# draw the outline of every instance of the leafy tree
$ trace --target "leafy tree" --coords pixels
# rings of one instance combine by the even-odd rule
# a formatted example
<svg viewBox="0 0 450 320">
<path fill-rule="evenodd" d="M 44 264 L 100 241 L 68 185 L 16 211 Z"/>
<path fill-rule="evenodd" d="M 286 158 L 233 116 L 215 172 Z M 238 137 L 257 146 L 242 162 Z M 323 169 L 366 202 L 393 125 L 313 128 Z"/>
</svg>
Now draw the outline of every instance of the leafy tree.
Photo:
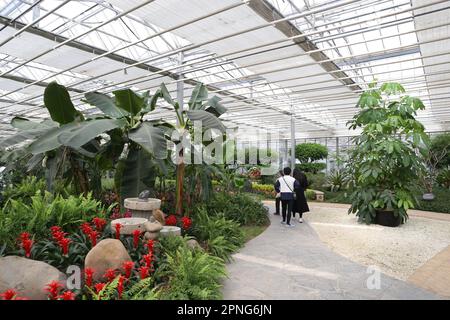
<svg viewBox="0 0 450 320">
<path fill-rule="evenodd" d="M 346 167 L 356 185 L 351 197 L 352 204 L 349 213 L 356 213 L 360 220 L 369 223 L 374 221 L 377 211 L 390 211 L 404 223 L 408 217 L 407 210 L 414 207 L 414 192 L 420 173 L 424 169 L 423 164 L 416 151 L 423 146 L 428 146 L 429 140 L 422 124 L 415 119 L 417 111 L 425 108 L 421 100 L 405 94 L 405 89 L 398 83 L 385 83 L 378 90 L 374 82 L 360 97 L 357 106 L 360 110 L 348 124 L 351 129 L 362 128 L 362 134 L 354 138 L 355 148 L 349 153 L 349 163 Z"/>
<path fill-rule="evenodd" d="M 439 158 L 434 161 L 434 165 L 438 168 L 445 168 L 450 166 L 450 133 L 441 134 L 436 136 L 431 139 L 430 150 L 433 154 L 439 155 Z"/>
<path fill-rule="evenodd" d="M 318 163 L 317 161 L 324 159 L 328 156 L 328 151 L 327 147 L 320 144 L 314 143 L 304 143 L 296 146 L 295 151 L 296 158 L 300 160 L 301 164 L 296 166 L 303 171 L 316 173 L 326 168 L 326 164 L 322 163 Z"/>
</svg>

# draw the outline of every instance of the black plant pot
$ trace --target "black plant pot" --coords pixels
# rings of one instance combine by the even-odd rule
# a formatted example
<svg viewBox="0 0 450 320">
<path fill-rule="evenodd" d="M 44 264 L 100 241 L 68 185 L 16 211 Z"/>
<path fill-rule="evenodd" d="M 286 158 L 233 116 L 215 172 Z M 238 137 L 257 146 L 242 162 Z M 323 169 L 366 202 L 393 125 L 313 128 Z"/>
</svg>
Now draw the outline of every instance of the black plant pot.
<svg viewBox="0 0 450 320">
<path fill-rule="evenodd" d="M 383 211 L 379 210 L 381 211 L 376 211 L 375 222 L 377 224 L 390 227 L 398 227 L 402 222 L 402 220 L 400 216 L 395 216 L 393 212 L 394 211 Z"/>
</svg>

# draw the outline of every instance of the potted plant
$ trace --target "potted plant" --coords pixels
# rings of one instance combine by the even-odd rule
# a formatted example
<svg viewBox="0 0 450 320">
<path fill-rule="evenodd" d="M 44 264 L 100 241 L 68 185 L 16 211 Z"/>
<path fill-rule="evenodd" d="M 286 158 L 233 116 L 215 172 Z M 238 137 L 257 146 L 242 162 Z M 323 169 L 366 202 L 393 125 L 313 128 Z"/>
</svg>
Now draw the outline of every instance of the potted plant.
<svg viewBox="0 0 450 320">
<path fill-rule="evenodd" d="M 354 138 L 355 147 L 350 151 L 348 164 L 346 169 L 354 182 L 354 191 L 351 195 L 352 204 L 348 213 L 355 213 L 361 221 L 369 224 L 375 223 L 387 226 L 397 226 L 407 221 L 407 210 L 414 207 L 414 190 L 420 176 L 424 169 L 418 150 L 422 149 L 428 145 L 429 139 L 424 130 L 424 126 L 415 119 L 417 111 L 424 109 L 424 105 L 420 99 L 406 95 L 404 87 L 397 83 L 385 83 L 379 89 L 374 82 L 360 97 L 357 106 L 360 110 L 348 124 L 351 130 L 360 129 L 362 134 Z"/>
</svg>

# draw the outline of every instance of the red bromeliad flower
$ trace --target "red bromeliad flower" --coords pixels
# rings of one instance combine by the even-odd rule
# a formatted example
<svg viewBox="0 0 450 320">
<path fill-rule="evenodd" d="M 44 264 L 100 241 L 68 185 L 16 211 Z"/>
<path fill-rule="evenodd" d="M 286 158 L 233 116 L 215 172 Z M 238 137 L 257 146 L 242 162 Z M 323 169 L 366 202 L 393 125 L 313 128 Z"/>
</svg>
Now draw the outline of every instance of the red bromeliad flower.
<svg viewBox="0 0 450 320">
<path fill-rule="evenodd" d="M 92 221 L 94 224 L 97 231 L 102 232 L 107 223 L 106 220 L 98 217 L 94 217 Z"/>
<path fill-rule="evenodd" d="M 11 289 L 9 289 L 4 292 L 0 294 L 0 296 L 2 299 L 3 300 L 15 300 L 18 294 L 15 290 Z"/>
<path fill-rule="evenodd" d="M 91 287 L 93 282 L 93 278 L 94 270 L 91 268 L 86 268 L 85 271 L 85 284 L 87 287 Z"/>
<path fill-rule="evenodd" d="M 138 247 L 141 233 L 141 231 L 137 229 L 133 231 L 133 242 L 134 248 L 137 248 Z"/>
<path fill-rule="evenodd" d="M 106 285 L 105 283 L 97 283 L 96 285 L 95 283 L 95 287 L 94 285 L 97 294 L 99 294 L 101 290 L 102 291 Z"/>
<path fill-rule="evenodd" d="M 63 254 L 63 255 L 67 256 L 69 251 L 69 245 L 72 241 L 71 239 L 65 238 L 61 238 L 58 242 L 58 243 L 62 250 Z"/>
<path fill-rule="evenodd" d="M 132 213 L 130 209 L 127 209 L 124 215 L 124 218 L 131 218 L 132 217 Z"/>
<path fill-rule="evenodd" d="M 116 239 L 120 239 L 120 231 L 122 227 L 122 224 L 118 223 L 116 224 L 115 225 L 115 233 Z"/>
<path fill-rule="evenodd" d="M 53 232 L 52 235 L 53 238 L 55 242 L 59 242 L 63 239 L 64 239 L 67 234 L 67 233 L 58 230 L 58 231 Z"/>
<path fill-rule="evenodd" d="M 22 239 L 22 245 L 21 243 L 22 248 L 25 252 L 25 255 L 28 259 L 31 255 L 31 251 L 33 244 L 33 240 L 27 239 Z"/>
<path fill-rule="evenodd" d="M 50 230 L 52 234 L 52 235 L 56 233 L 57 232 L 61 232 L 63 231 L 61 227 L 59 226 L 52 226 L 51 228 L 50 226 Z"/>
<path fill-rule="evenodd" d="M 65 292 L 58 296 L 58 300 L 59 299 L 67 301 L 71 301 L 75 300 L 75 294 L 71 291 L 65 291 Z"/>
<path fill-rule="evenodd" d="M 93 231 L 92 228 L 89 223 L 85 222 L 80 226 L 80 227 L 83 233 L 87 236 L 89 236 L 89 234 Z"/>
<path fill-rule="evenodd" d="M 154 248 L 155 240 L 148 240 L 145 246 L 147 246 L 148 250 L 149 253 L 153 254 Z"/>
<path fill-rule="evenodd" d="M 117 270 L 109 268 L 111 269 L 107 269 L 104 275 L 102 276 L 108 280 L 108 282 L 112 282 L 115 279 L 116 275 L 116 271 Z"/>
<path fill-rule="evenodd" d="M 175 215 L 170 215 L 166 218 L 165 223 L 168 226 L 176 226 L 177 222 L 177 219 Z"/>
<path fill-rule="evenodd" d="M 47 285 L 45 289 L 49 294 L 49 296 L 48 296 L 50 300 L 55 300 L 58 298 L 59 292 L 62 287 L 62 286 L 59 282 L 55 281 L 52 281 Z"/>
<path fill-rule="evenodd" d="M 191 226 L 192 225 L 192 221 L 191 219 L 187 217 L 183 217 L 182 219 L 181 217 L 182 225 L 184 230 L 188 230 Z"/>
<path fill-rule="evenodd" d="M 152 267 L 153 258 L 153 254 L 152 253 L 148 253 L 150 254 L 143 255 L 143 260 L 142 260 L 149 269 L 153 268 Z"/>
<path fill-rule="evenodd" d="M 124 276 L 120 275 L 119 277 L 117 290 L 118 292 L 118 296 L 120 300 L 121 298 L 123 293 L 124 287 L 124 282 L 126 279 Z"/>
<path fill-rule="evenodd" d="M 133 270 L 134 266 L 134 262 L 132 261 L 127 261 L 123 263 L 122 266 L 125 273 L 125 277 L 128 278 L 130 278 L 132 270 Z"/>
<path fill-rule="evenodd" d="M 112 221 L 113 220 L 121 218 L 120 211 L 119 207 L 115 207 L 113 210 L 113 212 L 110 217 Z"/>
<path fill-rule="evenodd" d="M 95 247 L 97 243 L 98 231 L 94 230 L 93 230 L 89 233 L 89 237 L 91 242 L 92 247 Z"/>
<path fill-rule="evenodd" d="M 30 238 L 30 234 L 27 232 L 22 232 L 20 235 L 20 241 L 29 240 Z"/>
<path fill-rule="evenodd" d="M 149 276 L 150 267 L 146 266 L 142 266 L 138 269 L 139 271 L 139 272 L 141 280 L 148 278 Z"/>
</svg>

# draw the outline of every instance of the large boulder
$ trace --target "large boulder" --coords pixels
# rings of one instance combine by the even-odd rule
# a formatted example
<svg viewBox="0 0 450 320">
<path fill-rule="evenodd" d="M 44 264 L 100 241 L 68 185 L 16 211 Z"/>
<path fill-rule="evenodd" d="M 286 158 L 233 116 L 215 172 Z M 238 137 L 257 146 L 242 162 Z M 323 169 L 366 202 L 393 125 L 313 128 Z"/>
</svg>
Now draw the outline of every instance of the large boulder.
<svg viewBox="0 0 450 320">
<path fill-rule="evenodd" d="M 90 268 L 94 270 L 93 279 L 97 281 L 101 280 L 103 276 L 107 269 L 120 269 L 124 261 L 132 261 L 125 247 L 120 240 L 114 239 L 104 239 L 98 243 L 95 247 L 90 250 L 86 256 L 85 261 L 85 268 Z"/>
<path fill-rule="evenodd" d="M 0 258 L 0 292 L 3 292 L 9 289 L 13 289 L 18 292 L 19 296 L 34 300 L 46 300 L 48 295 L 45 289 L 48 284 L 53 281 L 57 281 L 64 287 L 66 287 L 67 276 L 54 267 L 44 262 L 29 259 L 17 256 L 8 256 L 6 257 Z"/>
</svg>

